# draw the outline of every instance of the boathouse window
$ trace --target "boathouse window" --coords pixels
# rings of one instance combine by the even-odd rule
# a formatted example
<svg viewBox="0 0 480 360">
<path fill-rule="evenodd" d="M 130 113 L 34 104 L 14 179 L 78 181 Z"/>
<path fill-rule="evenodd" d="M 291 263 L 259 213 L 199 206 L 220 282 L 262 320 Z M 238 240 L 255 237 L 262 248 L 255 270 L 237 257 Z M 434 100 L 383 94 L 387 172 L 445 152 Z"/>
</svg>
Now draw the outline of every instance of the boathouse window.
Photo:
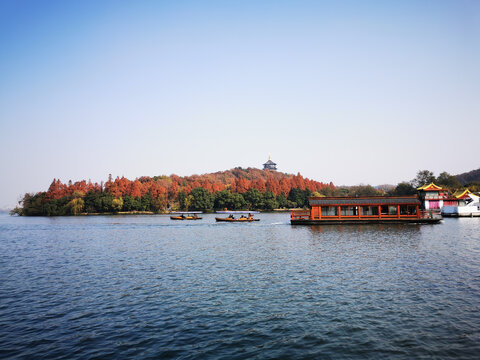
<svg viewBox="0 0 480 360">
<path fill-rule="evenodd" d="M 405 205 L 401 205 L 400 208 L 400 215 L 408 215 L 407 206 Z"/>
<path fill-rule="evenodd" d="M 381 207 L 381 214 L 384 215 L 388 215 L 388 206 L 384 205 L 382 206 Z"/>
<path fill-rule="evenodd" d="M 341 206 L 341 216 L 357 216 L 358 214 L 358 207 L 356 206 Z"/>
<path fill-rule="evenodd" d="M 389 215 L 397 215 L 397 206 L 389 206 Z"/>
<path fill-rule="evenodd" d="M 379 215 L 378 210 L 378 206 L 371 206 L 370 209 L 370 215 L 374 216 L 378 216 Z"/>
<path fill-rule="evenodd" d="M 329 215 L 328 210 L 328 206 L 322 206 L 321 209 L 321 216 L 327 216 Z"/>
<path fill-rule="evenodd" d="M 367 206 L 361 206 L 361 214 L 362 216 L 366 216 L 370 215 L 369 209 L 371 209 Z"/>
<path fill-rule="evenodd" d="M 416 206 L 413 206 L 411 205 L 407 207 L 408 216 L 409 215 L 416 215 Z"/>
<path fill-rule="evenodd" d="M 338 207 L 336 206 L 330 206 L 329 209 L 329 216 L 338 216 Z"/>
</svg>

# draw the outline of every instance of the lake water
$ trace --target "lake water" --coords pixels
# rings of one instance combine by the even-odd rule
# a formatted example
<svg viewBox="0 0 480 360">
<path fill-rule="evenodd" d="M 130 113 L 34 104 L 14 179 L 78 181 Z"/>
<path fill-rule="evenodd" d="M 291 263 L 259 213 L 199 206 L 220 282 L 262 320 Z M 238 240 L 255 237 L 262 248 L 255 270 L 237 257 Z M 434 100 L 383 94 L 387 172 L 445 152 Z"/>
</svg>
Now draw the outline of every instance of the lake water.
<svg viewBox="0 0 480 360">
<path fill-rule="evenodd" d="M 480 219 L 447 219 L 436 225 L 290 226 L 288 214 L 279 214 L 259 214 L 260 222 L 247 224 L 215 223 L 214 215 L 205 215 L 202 221 L 171 221 L 167 216 L 115 216 L 35 218 L 0 216 L 0 358 L 77 359 L 344 359 L 480 358 Z"/>
</svg>

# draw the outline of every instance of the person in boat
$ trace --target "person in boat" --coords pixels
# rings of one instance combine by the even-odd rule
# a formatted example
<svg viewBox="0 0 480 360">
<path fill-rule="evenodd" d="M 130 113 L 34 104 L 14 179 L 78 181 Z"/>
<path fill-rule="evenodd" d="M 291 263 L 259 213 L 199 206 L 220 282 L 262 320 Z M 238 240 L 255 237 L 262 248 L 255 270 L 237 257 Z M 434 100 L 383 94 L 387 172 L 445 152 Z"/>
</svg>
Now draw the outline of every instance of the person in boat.
<svg viewBox="0 0 480 360">
<path fill-rule="evenodd" d="M 185 219 L 185 215 L 183 214 L 181 214 L 181 218 L 184 219 Z"/>
<path fill-rule="evenodd" d="M 232 215 L 234 214 L 230 214 L 228 218 L 230 219 L 234 219 L 236 218 Z"/>
<path fill-rule="evenodd" d="M 244 215 L 243 215 L 239 218 L 242 220 L 246 220 L 248 218 Z"/>
<path fill-rule="evenodd" d="M 193 214 L 193 219 L 198 219 L 198 218 L 197 214 Z"/>
<path fill-rule="evenodd" d="M 252 220 L 253 218 L 251 213 L 249 213 L 248 216 L 248 220 Z"/>
</svg>

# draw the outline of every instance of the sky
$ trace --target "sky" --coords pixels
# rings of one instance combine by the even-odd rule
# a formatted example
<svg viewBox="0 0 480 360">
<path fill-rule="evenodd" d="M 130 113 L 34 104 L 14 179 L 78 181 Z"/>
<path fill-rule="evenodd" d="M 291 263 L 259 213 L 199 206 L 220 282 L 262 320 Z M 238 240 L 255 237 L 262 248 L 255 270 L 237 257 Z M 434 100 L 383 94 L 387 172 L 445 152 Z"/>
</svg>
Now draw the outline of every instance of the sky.
<svg viewBox="0 0 480 360">
<path fill-rule="evenodd" d="M 1 0 L 0 9 L 0 208 L 12 208 L 25 192 L 45 191 L 53 179 L 105 181 L 109 174 L 134 179 L 139 176 L 204 174 L 238 167 L 261 167 L 270 154 L 280 170 L 339 185 L 393 184 L 414 178 L 418 169 L 455 174 L 480 168 L 480 2 L 475 0 L 353 1 L 44 1 Z"/>
</svg>

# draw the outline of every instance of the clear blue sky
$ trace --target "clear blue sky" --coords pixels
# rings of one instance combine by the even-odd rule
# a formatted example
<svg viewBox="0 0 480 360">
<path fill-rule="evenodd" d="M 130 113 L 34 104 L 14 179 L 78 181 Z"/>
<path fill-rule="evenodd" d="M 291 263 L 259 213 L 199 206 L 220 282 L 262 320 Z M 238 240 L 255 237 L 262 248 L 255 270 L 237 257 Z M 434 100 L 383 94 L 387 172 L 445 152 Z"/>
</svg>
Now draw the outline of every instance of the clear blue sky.
<svg viewBox="0 0 480 360">
<path fill-rule="evenodd" d="M 260 167 L 270 154 L 281 170 L 340 185 L 396 183 L 413 178 L 419 169 L 457 173 L 479 168 L 480 100 L 480 1 L 211 1 L 36 1 L 6 0 L 0 1 L 0 208 L 14 205 L 22 193 L 46 190 L 53 179 L 105 181 L 109 173 L 130 178 L 165 174 L 192 175 L 237 167 Z"/>
</svg>

